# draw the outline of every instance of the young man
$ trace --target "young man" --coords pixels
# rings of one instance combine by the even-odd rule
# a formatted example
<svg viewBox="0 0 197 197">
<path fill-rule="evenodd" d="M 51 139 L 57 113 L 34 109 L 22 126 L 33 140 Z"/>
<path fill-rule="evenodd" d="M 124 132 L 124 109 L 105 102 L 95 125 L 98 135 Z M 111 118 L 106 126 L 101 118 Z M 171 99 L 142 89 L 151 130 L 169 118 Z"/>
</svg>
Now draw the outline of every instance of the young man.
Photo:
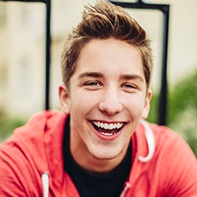
<svg viewBox="0 0 197 197">
<path fill-rule="evenodd" d="M 82 20 L 69 36 L 63 50 L 62 59 L 63 84 L 59 88 L 59 96 L 63 113 L 55 111 L 47 111 L 36 115 L 23 127 L 16 130 L 11 138 L 2 144 L 0 148 L 0 196 L 38 197 L 42 196 L 89 197 L 124 197 L 162 197 L 166 196 L 181 197 L 197 196 L 197 166 L 196 159 L 189 147 L 179 136 L 165 127 L 150 124 L 145 121 L 148 115 L 151 93 L 149 86 L 152 69 L 152 54 L 146 34 L 136 21 L 132 18 L 121 8 L 108 3 L 99 3 L 94 6 L 86 7 Z"/>
</svg>

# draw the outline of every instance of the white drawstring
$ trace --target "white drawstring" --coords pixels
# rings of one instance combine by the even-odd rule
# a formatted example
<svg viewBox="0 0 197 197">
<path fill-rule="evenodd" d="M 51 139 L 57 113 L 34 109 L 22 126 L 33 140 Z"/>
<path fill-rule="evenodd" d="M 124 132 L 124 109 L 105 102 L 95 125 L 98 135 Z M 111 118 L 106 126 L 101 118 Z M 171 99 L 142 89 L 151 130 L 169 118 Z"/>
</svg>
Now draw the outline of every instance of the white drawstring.
<svg viewBox="0 0 197 197">
<path fill-rule="evenodd" d="M 123 190 L 120 195 L 120 197 L 125 197 L 128 190 L 131 186 L 132 185 L 128 182 L 127 181 Z"/>
<path fill-rule="evenodd" d="M 148 154 L 146 157 L 140 156 L 137 158 L 142 162 L 147 162 L 153 157 L 155 150 L 155 140 L 154 135 L 151 129 L 146 121 L 142 120 L 141 121 L 141 122 L 145 128 L 145 136 L 147 141 L 149 153 Z"/>
<path fill-rule="evenodd" d="M 42 178 L 43 192 L 43 197 L 48 197 L 49 195 L 48 196 L 49 192 L 49 177 L 47 172 L 45 172 L 42 174 Z"/>
</svg>

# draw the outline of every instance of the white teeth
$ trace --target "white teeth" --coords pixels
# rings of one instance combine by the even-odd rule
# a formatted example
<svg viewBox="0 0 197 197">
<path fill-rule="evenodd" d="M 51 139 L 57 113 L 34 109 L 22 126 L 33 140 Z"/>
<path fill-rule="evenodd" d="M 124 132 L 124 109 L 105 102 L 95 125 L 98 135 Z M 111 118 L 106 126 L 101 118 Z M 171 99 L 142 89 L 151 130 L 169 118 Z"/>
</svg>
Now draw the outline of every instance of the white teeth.
<svg viewBox="0 0 197 197">
<path fill-rule="evenodd" d="M 111 123 L 110 125 L 109 123 L 109 128 L 110 130 L 114 129 L 114 125 Z"/>
<path fill-rule="evenodd" d="M 123 123 L 114 123 L 116 124 L 110 123 L 111 124 L 99 122 L 93 121 L 93 124 L 97 126 L 99 128 L 104 128 L 106 130 L 120 129 L 123 125 Z"/>
<path fill-rule="evenodd" d="M 112 136 L 113 134 L 114 133 L 109 133 L 101 132 L 102 135 L 108 136 Z"/>
<path fill-rule="evenodd" d="M 109 129 L 109 127 L 107 126 L 110 126 L 106 123 L 104 123 L 104 129 Z"/>
</svg>

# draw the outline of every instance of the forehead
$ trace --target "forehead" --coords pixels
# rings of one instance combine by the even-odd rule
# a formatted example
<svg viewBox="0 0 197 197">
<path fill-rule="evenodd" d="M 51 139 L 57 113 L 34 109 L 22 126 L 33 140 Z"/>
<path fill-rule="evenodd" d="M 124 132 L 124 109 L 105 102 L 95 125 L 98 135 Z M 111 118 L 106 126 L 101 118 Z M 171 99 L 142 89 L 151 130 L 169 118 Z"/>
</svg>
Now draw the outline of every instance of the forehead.
<svg viewBox="0 0 197 197">
<path fill-rule="evenodd" d="M 91 41 L 83 47 L 79 55 L 78 59 L 76 63 L 76 68 L 74 74 L 75 75 L 76 74 L 80 75 L 80 73 L 85 72 L 100 72 L 104 74 L 102 75 L 115 75 L 120 74 L 118 75 L 129 74 L 134 74 L 143 75 L 143 67 L 141 54 L 138 48 L 123 41 L 122 41 L 115 39 L 109 38 L 111 39 L 99 40 L 101 39 L 96 39 Z"/>
</svg>

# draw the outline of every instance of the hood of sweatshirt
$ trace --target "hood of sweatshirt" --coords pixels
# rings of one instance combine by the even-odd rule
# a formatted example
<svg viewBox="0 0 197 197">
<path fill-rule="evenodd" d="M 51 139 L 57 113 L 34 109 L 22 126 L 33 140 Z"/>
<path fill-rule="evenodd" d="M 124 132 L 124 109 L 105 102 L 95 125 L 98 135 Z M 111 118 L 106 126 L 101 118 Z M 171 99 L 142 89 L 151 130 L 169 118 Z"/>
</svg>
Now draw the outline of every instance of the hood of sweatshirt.
<svg viewBox="0 0 197 197">
<path fill-rule="evenodd" d="M 22 149 L 31 163 L 31 167 L 32 165 L 38 173 L 41 183 L 41 176 L 44 181 L 42 187 L 44 187 L 44 196 L 48 196 L 47 188 L 49 183 L 50 189 L 54 194 L 61 193 L 65 182 L 65 178 L 63 156 L 62 145 L 63 147 L 64 126 L 66 122 L 67 117 L 64 113 L 57 111 L 45 111 L 35 115 L 30 119 L 26 125 L 22 127 L 15 130 L 15 136 L 19 139 Z M 154 153 L 155 146 L 154 141 L 154 136 L 149 126 L 145 121 L 141 121 L 136 130 L 132 136 L 132 162 L 139 162 L 141 163 L 149 161 L 152 157 Z"/>
<path fill-rule="evenodd" d="M 46 111 L 35 115 L 30 119 L 26 125 L 22 127 L 15 130 L 15 136 L 20 140 L 21 148 L 27 156 L 31 164 L 39 174 L 40 181 L 43 174 L 47 174 L 49 177 L 49 181 L 50 187 L 53 191 L 53 188 L 60 191 L 62 187 L 64 179 L 64 171 L 63 154 L 62 150 L 64 130 L 64 125 L 66 121 L 67 116 L 63 113 L 56 111 Z"/>
</svg>

